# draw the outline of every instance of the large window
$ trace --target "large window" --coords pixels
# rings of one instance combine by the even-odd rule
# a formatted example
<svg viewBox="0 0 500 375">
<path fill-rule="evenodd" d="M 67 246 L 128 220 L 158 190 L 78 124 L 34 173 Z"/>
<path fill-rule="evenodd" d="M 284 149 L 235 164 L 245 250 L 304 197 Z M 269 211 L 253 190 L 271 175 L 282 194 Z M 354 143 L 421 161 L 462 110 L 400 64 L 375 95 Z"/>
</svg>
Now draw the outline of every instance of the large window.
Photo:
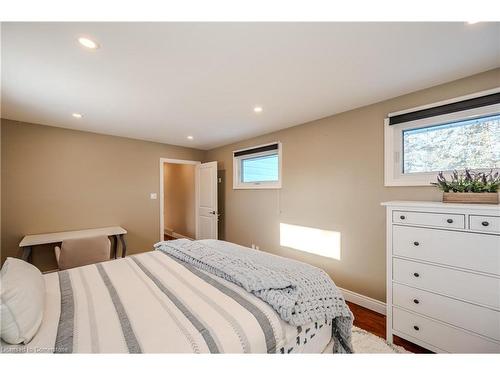
<svg viewBox="0 0 500 375">
<path fill-rule="evenodd" d="M 482 117 L 471 120 L 458 121 L 446 124 L 414 129 L 403 130 L 403 173 L 415 173 L 460 170 L 467 168 L 480 169 L 500 168 L 500 115 Z"/>
<path fill-rule="evenodd" d="M 263 145 L 248 149 L 235 151 L 233 154 L 233 188 L 238 189 L 281 188 L 281 143 L 273 143 L 271 144 Z"/>
<path fill-rule="evenodd" d="M 437 173 L 441 171 L 446 173 L 455 170 L 462 170 L 466 168 L 481 170 L 500 169 L 500 90 L 489 92 L 423 107 L 413 110 L 390 114 L 385 123 L 385 186 L 411 186 L 426 185 L 435 180 Z"/>
</svg>

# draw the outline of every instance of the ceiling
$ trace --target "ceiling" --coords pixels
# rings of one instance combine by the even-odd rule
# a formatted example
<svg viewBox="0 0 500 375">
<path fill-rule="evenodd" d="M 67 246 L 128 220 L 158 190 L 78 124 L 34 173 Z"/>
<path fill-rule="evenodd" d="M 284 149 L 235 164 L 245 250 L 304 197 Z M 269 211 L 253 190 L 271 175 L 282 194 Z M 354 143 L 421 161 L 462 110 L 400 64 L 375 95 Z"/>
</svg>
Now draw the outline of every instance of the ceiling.
<svg viewBox="0 0 500 375">
<path fill-rule="evenodd" d="M 466 23 L 2 23 L 2 40 L 2 118 L 207 149 L 306 122 L 484 71 L 500 66 L 500 23 L 481 23 L 470 25 Z M 79 36 L 87 36 L 99 43 L 101 48 L 90 51 L 77 43 Z M 253 111 L 255 105 L 264 108 L 260 114 Z M 84 115 L 80 120 L 72 117 L 74 112 Z"/>
</svg>

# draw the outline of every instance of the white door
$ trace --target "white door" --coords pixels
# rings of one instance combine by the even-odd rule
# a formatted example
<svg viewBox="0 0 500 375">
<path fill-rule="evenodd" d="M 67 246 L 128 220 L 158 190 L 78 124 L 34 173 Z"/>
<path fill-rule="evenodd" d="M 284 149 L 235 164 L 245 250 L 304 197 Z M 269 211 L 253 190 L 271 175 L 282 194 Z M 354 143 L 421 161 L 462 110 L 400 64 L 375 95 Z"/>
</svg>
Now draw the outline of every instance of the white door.
<svg viewBox="0 0 500 375">
<path fill-rule="evenodd" d="M 197 165 L 196 169 L 198 185 L 197 190 L 197 208 L 198 222 L 196 239 L 218 239 L 217 226 L 218 217 L 217 213 L 218 209 L 217 194 L 217 162 L 211 162 Z"/>
</svg>

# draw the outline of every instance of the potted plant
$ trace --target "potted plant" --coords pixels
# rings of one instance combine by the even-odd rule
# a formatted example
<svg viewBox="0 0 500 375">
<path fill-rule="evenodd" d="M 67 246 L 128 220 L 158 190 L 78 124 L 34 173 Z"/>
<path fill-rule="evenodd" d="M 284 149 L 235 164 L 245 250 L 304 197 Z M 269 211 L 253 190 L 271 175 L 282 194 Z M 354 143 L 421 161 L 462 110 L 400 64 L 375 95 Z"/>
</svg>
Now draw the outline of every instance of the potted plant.
<svg viewBox="0 0 500 375">
<path fill-rule="evenodd" d="M 475 172 L 469 169 L 465 169 L 465 171 L 460 173 L 456 171 L 452 173 L 448 181 L 442 172 L 438 173 L 437 182 L 430 183 L 443 191 L 443 202 L 452 203 L 478 203 L 499 204 L 498 190 L 500 186 L 500 176 L 498 172 L 489 171 L 489 173 L 481 172 Z"/>
</svg>

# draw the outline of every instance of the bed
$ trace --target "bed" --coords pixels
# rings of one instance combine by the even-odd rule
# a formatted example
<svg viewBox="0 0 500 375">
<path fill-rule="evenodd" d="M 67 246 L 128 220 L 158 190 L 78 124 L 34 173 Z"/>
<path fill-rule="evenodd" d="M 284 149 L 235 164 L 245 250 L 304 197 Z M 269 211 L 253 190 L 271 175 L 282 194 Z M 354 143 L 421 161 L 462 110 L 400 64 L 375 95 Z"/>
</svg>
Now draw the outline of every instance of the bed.
<svg viewBox="0 0 500 375">
<path fill-rule="evenodd" d="M 289 353 L 322 353 L 331 340 L 336 330 L 335 320 L 325 318 L 301 325 L 293 325 L 283 319 L 276 309 L 262 299 L 237 284 L 206 270 L 187 263 L 163 251 L 155 250 L 124 258 L 44 275 L 46 295 L 42 324 L 33 338 L 28 344 L 10 345 L 2 341 L 2 352 L 45 353 Z"/>
</svg>

